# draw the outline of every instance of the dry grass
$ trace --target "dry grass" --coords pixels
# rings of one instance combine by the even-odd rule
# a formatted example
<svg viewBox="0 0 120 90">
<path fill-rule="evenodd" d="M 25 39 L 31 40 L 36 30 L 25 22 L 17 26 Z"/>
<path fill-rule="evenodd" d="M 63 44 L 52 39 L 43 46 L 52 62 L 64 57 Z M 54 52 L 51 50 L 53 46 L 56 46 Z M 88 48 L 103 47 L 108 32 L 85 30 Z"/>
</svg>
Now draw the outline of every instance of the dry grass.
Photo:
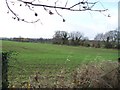
<svg viewBox="0 0 120 90">
<path fill-rule="evenodd" d="M 92 62 L 86 65 L 84 65 L 80 68 L 77 68 L 76 72 L 78 73 L 76 75 L 75 73 L 77 82 L 75 85 L 77 85 L 74 87 L 79 88 L 77 87 L 82 88 L 106 88 L 104 87 L 109 88 L 118 87 L 118 82 L 117 78 L 118 72 L 117 74 L 117 69 L 118 65 L 117 67 L 117 62 L 107 61 L 103 61 L 98 63 L 94 62 L 94 63 Z"/>
<path fill-rule="evenodd" d="M 26 88 L 117 88 L 118 86 L 118 69 L 117 71 L 118 64 L 117 62 L 109 61 L 103 61 L 99 62 L 91 62 L 87 64 L 83 64 L 82 66 L 79 66 L 73 70 L 71 70 L 71 71 L 64 67 L 60 69 L 54 73 L 53 73 L 50 71 L 45 71 L 44 73 L 39 71 L 33 73 L 35 74 L 31 75 L 30 75 L 28 80 L 23 82 L 19 85 L 17 85 L 13 87 Z M 11 85 L 9 86 L 14 86 L 12 85 Z"/>
</svg>

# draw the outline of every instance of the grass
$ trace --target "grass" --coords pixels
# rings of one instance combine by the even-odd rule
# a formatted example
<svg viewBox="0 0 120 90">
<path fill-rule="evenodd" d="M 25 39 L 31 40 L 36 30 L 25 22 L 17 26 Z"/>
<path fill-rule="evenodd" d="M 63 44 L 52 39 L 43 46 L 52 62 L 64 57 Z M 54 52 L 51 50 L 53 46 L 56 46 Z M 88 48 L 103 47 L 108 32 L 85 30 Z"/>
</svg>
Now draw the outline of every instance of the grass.
<svg viewBox="0 0 120 90">
<path fill-rule="evenodd" d="M 35 72 L 39 72 L 45 75 L 48 72 L 52 74 L 53 73 L 55 74 L 56 70 L 59 74 L 58 70 L 60 70 L 67 67 L 70 70 L 68 71 L 72 70 L 71 67 L 76 67 L 81 64 L 91 62 L 89 61 L 98 62 L 103 60 L 105 61 L 109 60 L 116 61 L 118 57 L 118 51 L 113 49 L 92 48 L 91 48 L 79 46 L 77 47 L 72 46 L 58 45 L 38 43 L 19 42 L 11 41 L 2 41 L 2 51 L 14 51 L 18 52 L 18 55 L 13 57 L 18 60 L 10 60 L 9 64 L 13 67 L 9 67 L 9 79 L 10 85 L 12 85 L 16 83 L 20 83 L 23 81 L 28 81 L 29 76 L 34 74 Z"/>
<path fill-rule="evenodd" d="M 107 50 L 109 49 L 94 48 L 90 48 L 78 46 L 78 47 L 69 46 L 65 46 L 49 44 L 33 43 L 20 42 L 6 41 L 2 41 L 2 46 L 3 44 L 2 50 L 4 51 L 8 51 L 10 50 L 15 51 L 19 53 L 17 57 L 17 59 L 21 61 L 22 62 L 33 64 L 34 63 L 49 63 L 56 64 L 56 63 L 60 64 L 64 64 L 67 59 L 71 60 L 70 61 L 69 63 L 75 64 L 78 63 L 76 64 L 83 62 L 81 61 L 101 60 L 99 59 L 106 60 L 116 60 L 118 56 L 118 51 L 116 50 L 111 49 Z"/>
</svg>

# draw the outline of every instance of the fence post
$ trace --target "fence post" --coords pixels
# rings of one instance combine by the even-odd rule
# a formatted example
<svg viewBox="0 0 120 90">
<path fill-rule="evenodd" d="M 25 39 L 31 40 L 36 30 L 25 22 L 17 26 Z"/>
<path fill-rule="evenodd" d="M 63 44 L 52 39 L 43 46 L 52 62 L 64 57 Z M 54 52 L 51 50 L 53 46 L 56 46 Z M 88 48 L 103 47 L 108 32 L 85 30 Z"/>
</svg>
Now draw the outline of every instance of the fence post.
<svg viewBox="0 0 120 90">
<path fill-rule="evenodd" d="M 5 89 L 3 88 L 8 88 L 8 83 L 9 85 L 8 80 L 8 54 L 9 56 L 8 52 L 2 52 L 2 88 Z"/>
<path fill-rule="evenodd" d="M 118 58 L 118 88 L 120 88 L 120 58 Z"/>
<path fill-rule="evenodd" d="M 119 33 L 120 31 L 120 19 L 119 21 L 120 15 L 120 0 L 118 3 L 118 88 L 120 88 L 120 46 L 119 48 L 120 44 L 120 37 L 119 39 L 120 35 Z"/>
<path fill-rule="evenodd" d="M 2 89 L 2 52 L 0 50 L 0 90 Z"/>
</svg>

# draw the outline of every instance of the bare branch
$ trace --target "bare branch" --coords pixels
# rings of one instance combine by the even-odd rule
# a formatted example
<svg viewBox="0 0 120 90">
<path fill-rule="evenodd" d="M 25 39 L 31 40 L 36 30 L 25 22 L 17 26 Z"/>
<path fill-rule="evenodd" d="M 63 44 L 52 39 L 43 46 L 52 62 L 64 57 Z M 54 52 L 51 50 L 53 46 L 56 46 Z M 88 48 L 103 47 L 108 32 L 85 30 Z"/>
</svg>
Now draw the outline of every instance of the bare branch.
<svg viewBox="0 0 120 90">
<path fill-rule="evenodd" d="M 67 0 L 65 6 L 66 7 L 68 3 L 68 0 Z"/>
<path fill-rule="evenodd" d="M 94 2 L 80 2 L 76 4 L 75 4 L 72 6 L 68 8 L 65 7 L 53 6 L 42 4 L 34 4 L 33 2 L 29 2 L 20 0 L 17 0 L 26 4 L 29 4 L 33 6 L 39 6 L 51 8 L 63 9 L 73 11 L 86 11 L 84 10 L 80 9 L 82 10 L 76 9 L 71 9 L 74 7 L 80 4 L 91 4 L 95 5 L 97 2 L 92 3 Z M 95 11 L 106 11 L 106 9 L 102 10 L 94 10 Z M 89 10 L 91 9 L 87 9 L 85 10 Z M 93 7 L 93 6 L 92 5 L 92 7 Z M 92 10 L 92 11 L 93 11 L 93 10 Z"/>
<path fill-rule="evenodd" d="M 29 1 L 19 0 L 17 0 L 17 1 L 26 5 L 29 9 L 30 10 L 34 12 L 35 12 L 33 8 L 31 8 L 31 6 L 34 7 L 43 7 L 43 10 L 47 11 L 50 15 L 51 15 L 55 14 L 49 9 L 55 9 L 56 14 L 61 17 L 62 17 L 64 23 L 65 20 L 62 15 L 58 12 L 58 9 L 72 11 L 91 11 L 100 12 L 104 12 L 108 10 L 109 9 L 105 9 L 101 2 L 97 1 L 97 2 L 91 2 L 85 1 L 83 0 L 82 2 L 78 2 L 78 3 L 71 5 L 73 6 L 67 7 L 66 7 L 68 3 L 68 0 L 66 1 L 65 6 L 61 7 L 63 6 L 57 6 L 57 3 L 59 0 L 56 1 L 55 4 L 56 5 L 51 5 L 41 4 L 41 1 L 37 0 Z M 21 19 L 18 14 L 15 13 L 10 7 L 8 3 L 8 0 L 6 0 L 6 4 L 9 10 L 15 17 L 16 18 L 19 20 L 29 23 L 34 23 L 40 20 L 40 19 L 33 21 L 26 21 L 25 19 Z M 101 4 L 103 8 L 104 9 L 97 10 L 99 9 L 94 10 L 96 9 L 91 9 L 99 2 Z M 77 6 L 78 6 L 80 7 L 78 8 L 73 8 Z M 14 4 L 14 3 L 12 0 L 13 4 Z M 19 5 L 22 6 L 22 4 Z M 37 16 L 37 14 L 34 15 Z M 37 1 L 37 4 L 36 2 Z"/>
<path fill-rule="evenodd" d="M 12 17 L 13 19 L 17 19 L 18 21 L 22 21 L 28 23 L 35 23 L 39 21 L 41 19 L 38 19 L 34 21 L 28 21 L 24 19 L 19 17 L 19 15 L 14 12 L 10 7 L 7 1 L 8 0 L 6 0 L 6 4 L 11 13 L 16 17 Z M 27 5 L 29 8 L 29 9 L 33 11 L 30 7 L 31 6 Z"/>
<path fill-rule="evenodd" d="M 14 12 L 9 6 L 7 0 L 6 0 L 6 4 L 8 8 L 12 13 L 12 14 L 18 18 L 17 14 L 15 13 Z"/>
<path fill-rule="evenodd" d="M 62 16 L 63 22 L 65 22 L 65 20 L 62 15 L 58 12 L 56 8 L 55 9 L 56 12 L 61 18 Z M 55 2 L 55 7 L 56 5 L 58 1 L 58 0 Z M 65 4 L 65 6 L 66 6 L 66 5 Z"/>
</svg>

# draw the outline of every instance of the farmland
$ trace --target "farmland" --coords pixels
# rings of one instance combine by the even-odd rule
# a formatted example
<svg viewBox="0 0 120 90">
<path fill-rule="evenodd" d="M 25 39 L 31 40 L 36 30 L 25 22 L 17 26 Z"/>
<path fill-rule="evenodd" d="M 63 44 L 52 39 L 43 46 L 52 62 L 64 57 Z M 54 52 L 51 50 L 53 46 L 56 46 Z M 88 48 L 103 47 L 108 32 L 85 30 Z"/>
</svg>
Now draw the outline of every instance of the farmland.
<svg viewBox="0 0 120 90">
<path fill-rule="evenodd" d="M 29 76 L 33 74 L 35 71 L 39 71 L 42 73 L 46 71 L 44 70 L 53 69 L 51 70 L 55 69 L 53 72 L 57 71 L 57 68 L 61 67 L 63 65 L 69 69 L 77 66 L 78 65 L 82 65 L 83 63 L 87 63 L 91 61 L 96 62 L 102 61 L 103 60 L 107 61 L 108 60 L 116 61 L 118 57 L 118 51 L 113 49 L 92 48 L 91 48 L 79 46 L 76 47 L 72 46 L 61 45 L 57 45 L 42 43 L 19 42 L 9 41 L 2 41 L 2 51 L 13 51 L 19 53 L 11 60 L 9 60 L 9 65 L 15 67 L 9 67 L 9 78 L 10 84 L 15 83 L 15 81 L 18 82 L 24 81 L 28 80 Z M 43 70 L 42 72 L 42 68 L 44 68 Z M 51 68 L 50 66 L 51 64 Z M 21 78 L 20 76 L 21 74 Z M 46 67 L 48 68 L 45 68 Z M 15 77 L 12 77 L 13 76 Z"/>
<path fill-rule="evenodd" d="M 7 41 L 3 41 L 2 44 L 3 47 L 2 48 L 3 51 L 15 51 L 19 53 L 17 56 L 17 59 L 22 62 L 27 63 L 33 64 L 35 63 L 39 63 L 39 62 L 41 63 L 58 64 L 56 63 L 60 64 L 64 64 L 67 59 L 71 60 L 70 61 L 70 63 L 75 64 L 81 63 L 82 61 L 97 60 L 116 60 L 118 56 L 118 51 L 116 50 L 111 49 L 107 50 L 109 49 L 94 48 L 90 48 L 78 46 L 78 47 L 69 46 L 65 46 L 49 44 L 33 43 L 19 42 Z"/>
</svg>

